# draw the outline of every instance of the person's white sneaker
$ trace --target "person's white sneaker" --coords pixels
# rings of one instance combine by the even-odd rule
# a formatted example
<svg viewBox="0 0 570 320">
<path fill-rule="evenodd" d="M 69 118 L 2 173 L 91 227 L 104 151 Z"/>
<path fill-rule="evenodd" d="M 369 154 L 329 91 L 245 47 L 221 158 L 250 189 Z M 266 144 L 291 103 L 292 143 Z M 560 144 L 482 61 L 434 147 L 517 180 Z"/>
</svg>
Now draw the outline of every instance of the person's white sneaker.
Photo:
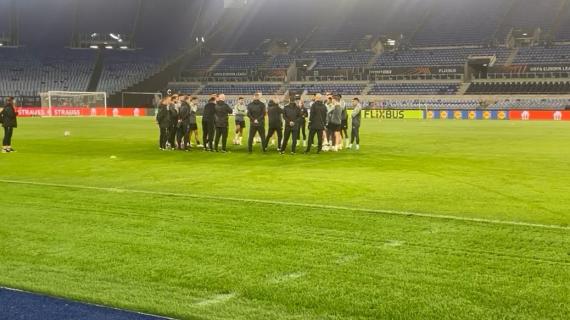
<svg viewBox="0 0 570 320">
<path fill-rule="evenodd" d="M 348 144 L 348 149 L 352 149 L 352 144 Z"/>
<path fill-rule="evenodd" d="M 356 145 L 356 150 L 359 150 L 360 148 L 360 146 L 358 145 Z"/>
<path fill-rule="evenodd" d="M 303 147 L 306 147 L 307 145 L 307 141 L 303 141 Z"/>
</svg>

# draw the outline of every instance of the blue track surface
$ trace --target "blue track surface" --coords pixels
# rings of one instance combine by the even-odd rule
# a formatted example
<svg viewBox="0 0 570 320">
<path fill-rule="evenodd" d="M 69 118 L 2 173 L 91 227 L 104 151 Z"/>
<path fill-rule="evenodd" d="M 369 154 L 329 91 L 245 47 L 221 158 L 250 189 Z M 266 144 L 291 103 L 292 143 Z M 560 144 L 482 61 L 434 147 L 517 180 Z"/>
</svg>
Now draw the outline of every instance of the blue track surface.
<svg viewBox="0 0 570 320">
<path fill-rule="evenodd" d="M 167 318 L 158 317 L 130 312 L 109 308 L 60 299 L 56 298 L 8 289 L 0 288 L 0 320 L 164 320 Z"/>
</svg>

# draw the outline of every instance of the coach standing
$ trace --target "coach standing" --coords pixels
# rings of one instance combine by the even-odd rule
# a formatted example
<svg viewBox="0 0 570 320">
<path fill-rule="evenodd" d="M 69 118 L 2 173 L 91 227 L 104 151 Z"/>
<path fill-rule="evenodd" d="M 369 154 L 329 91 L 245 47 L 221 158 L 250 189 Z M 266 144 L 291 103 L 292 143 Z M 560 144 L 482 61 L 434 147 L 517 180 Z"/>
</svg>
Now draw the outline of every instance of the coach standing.
<svg viewBox="0 0 570 320">
<path fill-rule="evenodd" d="M 261 139 L 262 149 L 264 153 L 266 151 L 265 138 L 265 116 L 266 108 L 264 103 L 260 101 L 262 94 L 259 92 L 254 95 L 254 100 L 248 105 L 247 110 L 247 115 L 250 120 L 250 126 L 248 140 L 248 150 L 250 154 L 253 149 L 253 141 L 256 134 L 259 133 Z"/>
<path fill-rule="evenodd" d="M 221 93 L 218 97 L 215 107 L 215 127 L 216 125 L 215 134 L 215 151 L 218 152 L 218 148 L 221 137 L 222 141 L 222 152 L 225 153 L 227 152 L 226 145 L 227 147 L 228 131 L 228 119 L 229 115 L 233 113 L 233 109 L 225 102 L 225 95 Z"/>
<path fill-rule="evenodd" d="M 327 116 L 327 108 L 323 102 L 321 94 L 316 94 L 312 105 L 310 110 L 309 127 L 310 128 L 308 141 L 307 148 L 305 153 L 309 153 L 314 140 L 315 135 L 317 135 L 318 145 L 318 149 L 317 153 L 320 153 L 322 151 L 323 141 L 323 136 L 324 130 L 326 126 Z"/>
<path fill-rule="evenodd" d="M 181 98 L 181 103 L 178 114 L 177 142 L 179 150 L 188 150 L 189 144 L 190 122 L 190 106 L 187 100 L 189 96 L 183 95 Z"/>
<path fill-rule="evenodd" d="M 266 137 L 265 143 L 266 149 L 269 144 L 270 140 L 276 132 L 278 140 L 277 150 L 280 151 L 283 137 L 283 124 L 282 120 L 283 110 L 275 100 L 271 99 L 268 104 L 267 111 L 269 125 L 268 128 L 268 133 Z"/>
<path fill-rule="evenodd" d="M 179 104 L 179 100 L 178 95 L 173 95 L 171 102 L 168 107 L 168 111 L 171 119 L 170 124 L 168 142 L 172 150 L 176 149 L 176 136 L 178 129 L 178 114 L 180 105 Z"/>
<path fill-rule="evenodd" d="M 16 152 L 11 148 L 11 142 L 14 128 L 17 128 L 17 116 L 18 114 L 15 109 L 14 104 L 14 97 L 10 97 L 7 99 L 7 103 L 0 113 L 0 121 L 4 129 L 4 133 L 2 153 Z"/>
<path fill-rule="evenodd" d="M 203 114 L 202 125 L 203 130 L 204 150 L 213 152 L 213 146 L 215 126 L 215 118 L 216 98 L 211 97 L 206 105 L 205 105 Z"/>
<path fill-rule="evenodd" d="M 160 150 L 166 150 L 166 146 L 169 136 L 169 131 L 171 124 L 170 114 L 168 110 L 169 105 L 171 101 L 169 100 L 172 99 L 168 96 L 161 100 L 159 105 L 158 110 L 156 117 L 156 120 L 160 130 L 159 144 Z"/>
<path fill-rule="evenodd" d="M 300 130 L 300 125 L 303 118 L 302 110 L 296 105 L 300 102 L 298 99 L 297 103 L 292 102 L 285 107 L 283 113 L 283 117 L 285 124 L 284 137 L 280 151 L 281 154 L 284 154 L 287 147 L 288 141 L 292 134 L 292 146 L 291 153 L 294 154 L 296 153 L 296 148 L 299 134 Z"/>
</svg>

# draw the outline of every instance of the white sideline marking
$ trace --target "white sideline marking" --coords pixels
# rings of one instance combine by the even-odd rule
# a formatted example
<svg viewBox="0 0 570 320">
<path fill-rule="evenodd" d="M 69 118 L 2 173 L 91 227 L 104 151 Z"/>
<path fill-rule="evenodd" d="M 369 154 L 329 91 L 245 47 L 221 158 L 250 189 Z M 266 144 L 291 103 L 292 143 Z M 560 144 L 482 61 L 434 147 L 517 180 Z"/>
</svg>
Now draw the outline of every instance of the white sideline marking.
<svg viewBox="0 0 570 320">
<path fill-rule="evenodd" d="M 37 293 L 24 290 L 6 287 L 0 286 L 0 289 L 4 289 L 4 290 L 23 293 L 30 294 L 38 296 L 42 296 L 62 301 L 67 301 L 81 304 L 89 306 L 99 307 L 100 308 L 125 312 L 133 314 L 137 314 L 147 316 L 154 317 L 158 319 L 169 320 L 177 320 L 174 318 L 141 312 L 124 309 L 113 307 L 92 303 L 75 300 L 72 300 L 68 298 Z"/>
<path fill-rule="evenodd" d="M 51 187 L 73 189 L 102 191 L 106 192 L 120 193 L 128 193 L 150 195 L 165 196 L 222 201 L 240 202 L 300 207 L 318 209 L 325 209 L 379 214 L 429 218 L 434 219 L 449 220 L 490 224 L 517 226 L 548 229 L 570 230 L 570 226 L 552 225 L 522 222 L 512 221 L 507 221 L 479 218 L 462 217 L 458 216 L 401 211 L 380 209 L 360 208 L 354 208 L 341 206 L 301 203 L 267 200 L 227 197 L 165 192 L 117 188 L 76 185 L 36 182 L 0 179 L 0 183 L 25 185 Z"/>
<path fill-rule="evenodd" d="M 196 304 L 193 305 L 202 307 L 203 306 L 208 306 L 213 304 L 217 304 L 226 302 L 231 299 L 235 297 L 237 295 L 234 293 L 230 293 L 228 294 L 218 294 L 210 298 L 194 303 Z"/>
</svg>

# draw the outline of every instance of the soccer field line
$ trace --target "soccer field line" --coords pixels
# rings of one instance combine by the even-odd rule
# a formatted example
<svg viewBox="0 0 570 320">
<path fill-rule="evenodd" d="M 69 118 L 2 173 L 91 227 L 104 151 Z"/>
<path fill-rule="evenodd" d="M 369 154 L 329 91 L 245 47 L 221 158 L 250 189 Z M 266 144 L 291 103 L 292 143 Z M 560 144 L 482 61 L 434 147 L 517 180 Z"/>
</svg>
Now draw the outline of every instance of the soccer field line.
<svg viewBox="0 0 570 320">
<path fill-rule="evenodd" d="M 418 217 L 445 220 L 501 225 L 519 226 L 536 228 L 566 230 L 570 230 L 568 226 L 542 224 L 481 218 L 463 217 L 459 216 L 413 212 L 384 209 L 361 208 L 319 204 L 315 204 L 270 200 L 254 199 L 203 195 L 143 190 L 79 185 L 61 184 L 55 183 L 13 180 L 0 179 L 0 183 L 46 187 L 85 190 L 90 190 L 115 193 L 126 193 L 173 197 L 198 199 L 231 202 L 253 203 L 286 206 L 302 207 L 307 208 L 358 212 L 413 217 Z"/>
</svg>

